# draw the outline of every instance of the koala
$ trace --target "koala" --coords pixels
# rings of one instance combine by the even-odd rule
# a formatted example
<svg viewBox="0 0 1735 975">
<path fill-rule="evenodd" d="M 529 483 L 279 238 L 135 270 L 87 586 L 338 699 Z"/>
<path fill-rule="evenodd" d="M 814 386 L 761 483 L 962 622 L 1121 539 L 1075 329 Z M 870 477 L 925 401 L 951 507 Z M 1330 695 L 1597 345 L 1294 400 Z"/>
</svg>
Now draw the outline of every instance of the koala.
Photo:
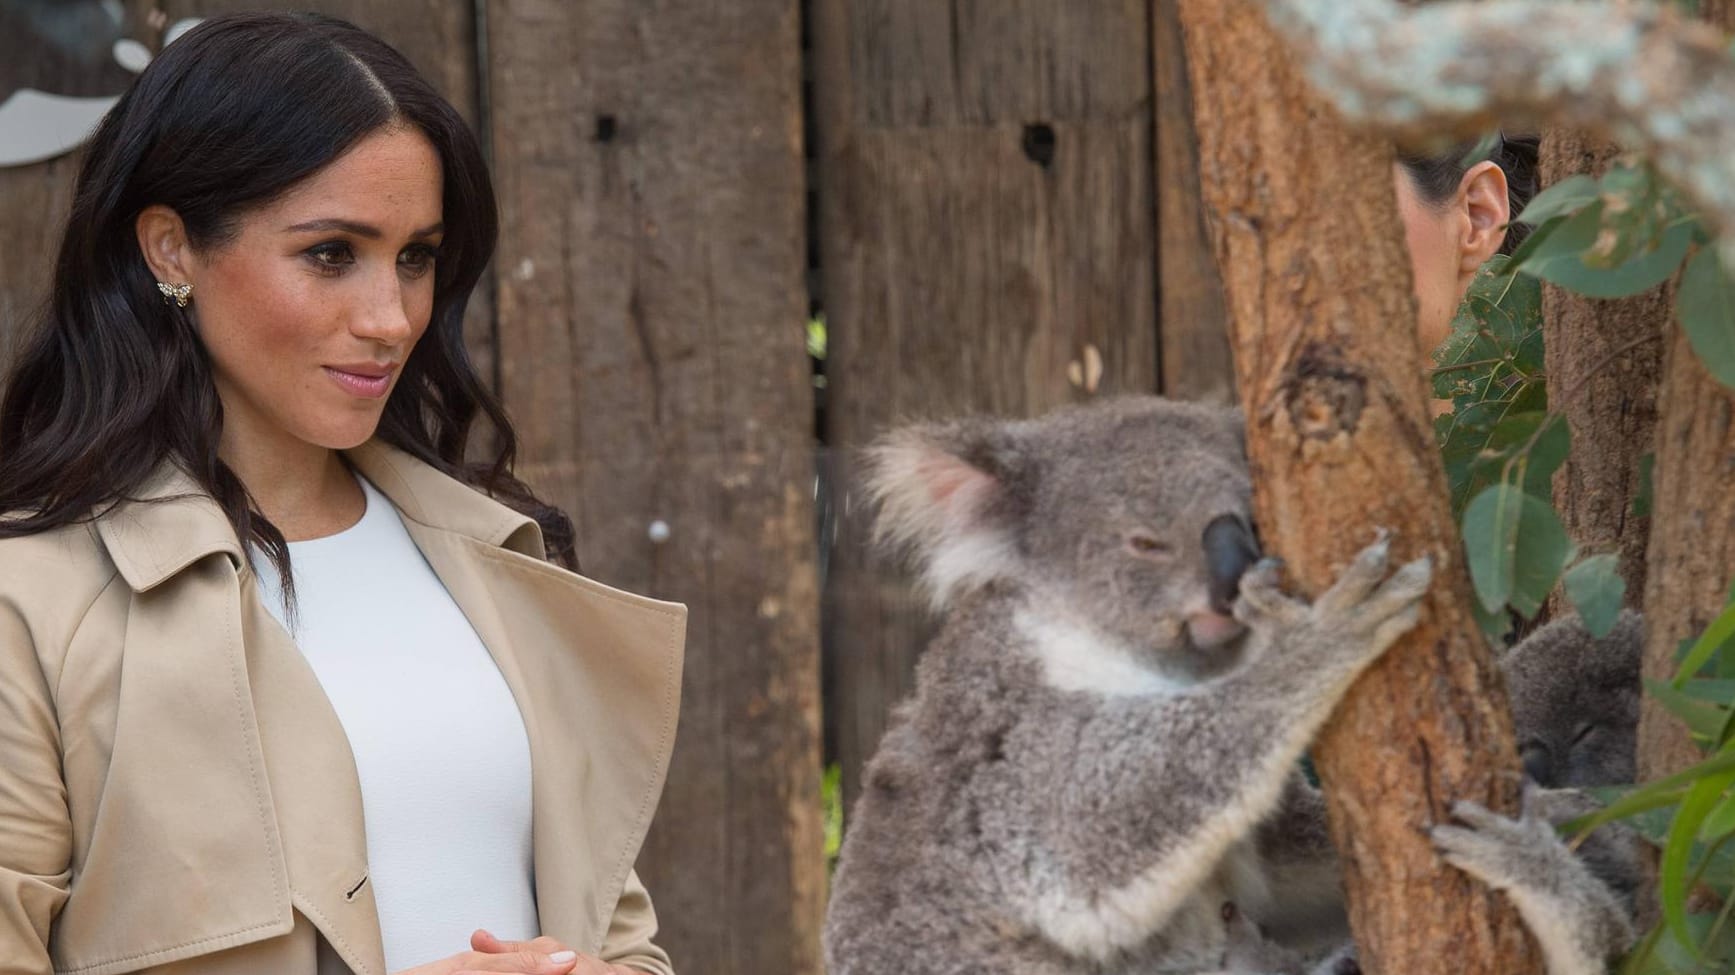
<svg viewBox="0 0 1735 975">
<path fill-rule="evenodd" d="M 1252 932 L 1309 926 L 1294 919 L 1315 909 L 1275 888 L 1308 873 L 1311 846 L 1277 843 L 1290 831 L 1270 825 L 1311 801 L 1293 771 L 1303 750 L 1353 680 L 1414 623 L 1432 571 L 1425 559 L 1390 572 L 1384 537 L 1363 550 L 1311 606 L 1282 593 L 1275 562 L 1259 559 L 1249 519 L 1250 484 L 1237 411 L 1145 397 L 1072 408 L 1029 421 L 964 420 L 901 429 L 872 449 L 869 481 L 884 538 L 911 550 L 944 621 L 918 666 L 917 683 L 868 766 L 836 872 L 824 939 L 827 967 L 835 975 L 1017 972 L 1026 975 L 1211 972 L 1236 963 Z M 1331 889 L 1318 913 L 1330 916 L 1340 895 Z M 1246 964 L 1290 964 L 1293 956 L 1259 960 Z"/>
<path fill-rule="evenodd" d="M 1643 617 L 1633 611 L 1624 611 L 1609 634 L 1593 638 L 1575 614 L 1547 624 L 1506 652 L 1499 663 L 1506 679 L 1525 775 L 1545 788 L 1575 788 L 1632 783 L 1636 775 L 1636 745 L 1641 693 L 1641 665 L 1644 636 Z"/>
</svg>

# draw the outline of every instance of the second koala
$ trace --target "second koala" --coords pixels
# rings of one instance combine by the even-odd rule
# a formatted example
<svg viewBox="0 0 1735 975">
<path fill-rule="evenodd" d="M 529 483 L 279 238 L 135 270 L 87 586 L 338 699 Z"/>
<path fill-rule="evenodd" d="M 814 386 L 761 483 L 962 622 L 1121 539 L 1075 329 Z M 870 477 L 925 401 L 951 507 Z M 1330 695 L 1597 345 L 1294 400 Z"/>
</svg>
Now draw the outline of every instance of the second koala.
<svg viewBox="0 0 1735 975">
<path fill-rule="evenodd" d="M 1209 971 L 1223 968 L 1233 946 L 1224 917 L 1244 918 L 1264 930 L 1315 930 L 1337 909 L 1332 881 L 1322 880 L 1317 904 L 1306 894 L 1307 856 L 1280 863 L 1262 842 L 1262 827 L 1281 814 L 1300 754 L 1352 680 L 1413 624 L 1431 573 L 1425 561 L 1388 573 L 1383 542 L 1365 550 L 1311 607 L 1279 592 L 1273 565 L 1255 564 L 1239 415 L 1229 410 L 1143 398 L 1069 410 L 1029 422 L 967 421 L 906 429 L 877 448 L 872 483 L 885 533 L 911 547 L 946 621 L 920 664 L 916 694 L 901 707 L 866 775 L 836 876 L 826 935 L 827 969 L 837 975 L 1005 971 L 1036 975 Z"/>
</svg>

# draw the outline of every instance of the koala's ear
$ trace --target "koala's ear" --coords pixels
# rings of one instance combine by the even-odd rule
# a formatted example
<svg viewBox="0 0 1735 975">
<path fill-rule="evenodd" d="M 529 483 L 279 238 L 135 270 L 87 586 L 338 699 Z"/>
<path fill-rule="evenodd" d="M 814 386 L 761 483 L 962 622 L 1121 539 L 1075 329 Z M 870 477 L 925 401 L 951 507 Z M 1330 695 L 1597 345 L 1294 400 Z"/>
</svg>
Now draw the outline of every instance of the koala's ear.
<svg viewBox="0 0 1735 975">
<path fill-rule="evenodd" d="M 886 436 L 867 451 L 867 487 L 878 508 L 875 536 L 881 541 L 913 552 L 920 566 L 922 583 L 936 607 L 1011 570 L 1016 560 L 1012 522 L 1018 496 L 1019 459 L 1015 438 L 1007 425 L 981 419 L 906 427 Z"/>
</svg>

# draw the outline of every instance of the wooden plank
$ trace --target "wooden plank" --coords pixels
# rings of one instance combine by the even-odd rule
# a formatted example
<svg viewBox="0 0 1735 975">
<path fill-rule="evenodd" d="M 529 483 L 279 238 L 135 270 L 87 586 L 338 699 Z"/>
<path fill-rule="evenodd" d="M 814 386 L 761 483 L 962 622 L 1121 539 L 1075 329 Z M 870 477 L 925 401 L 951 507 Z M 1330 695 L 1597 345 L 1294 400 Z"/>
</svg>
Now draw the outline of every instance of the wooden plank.
<svg viewBox="0 0 1735 975">
<path fill-rule="evenodd" d="M 396 0 L 390 4 L 366 0 L 301 0 L 263 3 L 258 0 L 167 0 L 161 5 L 170 23 L 184 17 L 210 17 L 225 13 L 266 9 L 314 11 L 344 20 L 373 33 L 397 48 L 459 111 L 476 131 L 481 128 L 473 0 Z M 485 279 L 473 295 L 465 317 L 466 345 L 482 377 L 491 382 L 496 374 L 492 282 Z"/>
<path fill-rule="evenodd" d="M 1191 84 L 1187 73 L 1186 54 L 1176 4 L 1154 1 L 1151 6 L 1155 104 L 1155 173 L 1157 213 L 1158 286 L 1161 387 L 1165 396 L 1228 402 L 1234 398 L 1234 371 L 1229 345 L 1223 287 L 1206 230 L 1207 217 L 1200 192 L 1198 144 L 1194 126 Z"/>
<path fill-rule="evenodd" d="M 645 4 L 638 0 L 493 0 L 487 5 L 497 180 L 503 205 L 504 245 L 497 261 L 503 391 L 523 434 L 521 473 L 575 517 L 580 557 L 589 572 L 611 584 L 689 603 L 691 610 L 681 726 L 668 786 L 641 863 L 677 967 L 716 973 L 818 972 L 824 877 L 819 812 L 817 597 L 813 519 L 812 391 L 804 343 L 805 297 L 798 3 L 794 0 L 742 0 L 725 6 Z M 649 532 L 659 521 L 670 531 L 662 545 Z"/>
<path fill-rule="evenodd" d="M 54 260 L 70 204 L 78 162 L 76 153 L 26 166 L 0 167 L 0 372 L 10 363 L 17 341 L 36 320 L 49 291 Z M 133 78 L 107 54 L 114 41 L 129 34 L 126 24 L 116 25 L 93 3 L 66 12 L 0 5 L 0 103 L 21 87 L 73 97 L 119 96 Z"/>
<path fill-rule="evenodd" d="M 849 496 L 852 453 L 897 420 L 981 411 L 1024 416 L 1094 395 L 1068 378 L 1100 357 L 1101 375 L 1093 394 L 1155 390 L 1156 372 L 1149 27 L 1145 0 L 1088 0 L 1064 5 L 1035 0 L 814 0 L 812 10 L 823 288 L 828 324 L 828 442 L 834 454 L 841 515 L 825 593 L 826 652 L 846 806 L 859 791 L 858 770 L 877 745 L 890 706 L 911 688 L 914 661 L 931 625 L 902 575 L 869 552 L 861 505 Z"/>
</svg>

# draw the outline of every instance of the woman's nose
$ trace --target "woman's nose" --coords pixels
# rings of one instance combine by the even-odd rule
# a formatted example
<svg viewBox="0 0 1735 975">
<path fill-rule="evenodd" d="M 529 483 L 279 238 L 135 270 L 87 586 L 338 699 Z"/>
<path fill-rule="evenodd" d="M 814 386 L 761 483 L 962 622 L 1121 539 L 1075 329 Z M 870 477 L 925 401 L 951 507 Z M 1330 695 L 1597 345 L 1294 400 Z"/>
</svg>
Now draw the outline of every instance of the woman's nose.
<svg viewBox="0 0 1735 975">
<path fill-rule="evenodd" d="M 352 334 L 390 346 L 406 344 L 414 330 L 408 314 L 406 296 L 401 283 L 394 272 L 390 281 L 380 283 L 369 290 L 369 298 L 356 313 L 356 318 L 351 328 Z"/>
<path fill-rule="evenodd" d="M 1261 557 L 1258 541 L 1250 524 L 1240 515 L 1230 514 L 1217 517 L 1208 524 L 1203 533 L 1202 542 L 1206 558 L 1211 606 L 1214 611 L 1227 615 L 1238 593 L 1240 577 Z"/>
</svg>

